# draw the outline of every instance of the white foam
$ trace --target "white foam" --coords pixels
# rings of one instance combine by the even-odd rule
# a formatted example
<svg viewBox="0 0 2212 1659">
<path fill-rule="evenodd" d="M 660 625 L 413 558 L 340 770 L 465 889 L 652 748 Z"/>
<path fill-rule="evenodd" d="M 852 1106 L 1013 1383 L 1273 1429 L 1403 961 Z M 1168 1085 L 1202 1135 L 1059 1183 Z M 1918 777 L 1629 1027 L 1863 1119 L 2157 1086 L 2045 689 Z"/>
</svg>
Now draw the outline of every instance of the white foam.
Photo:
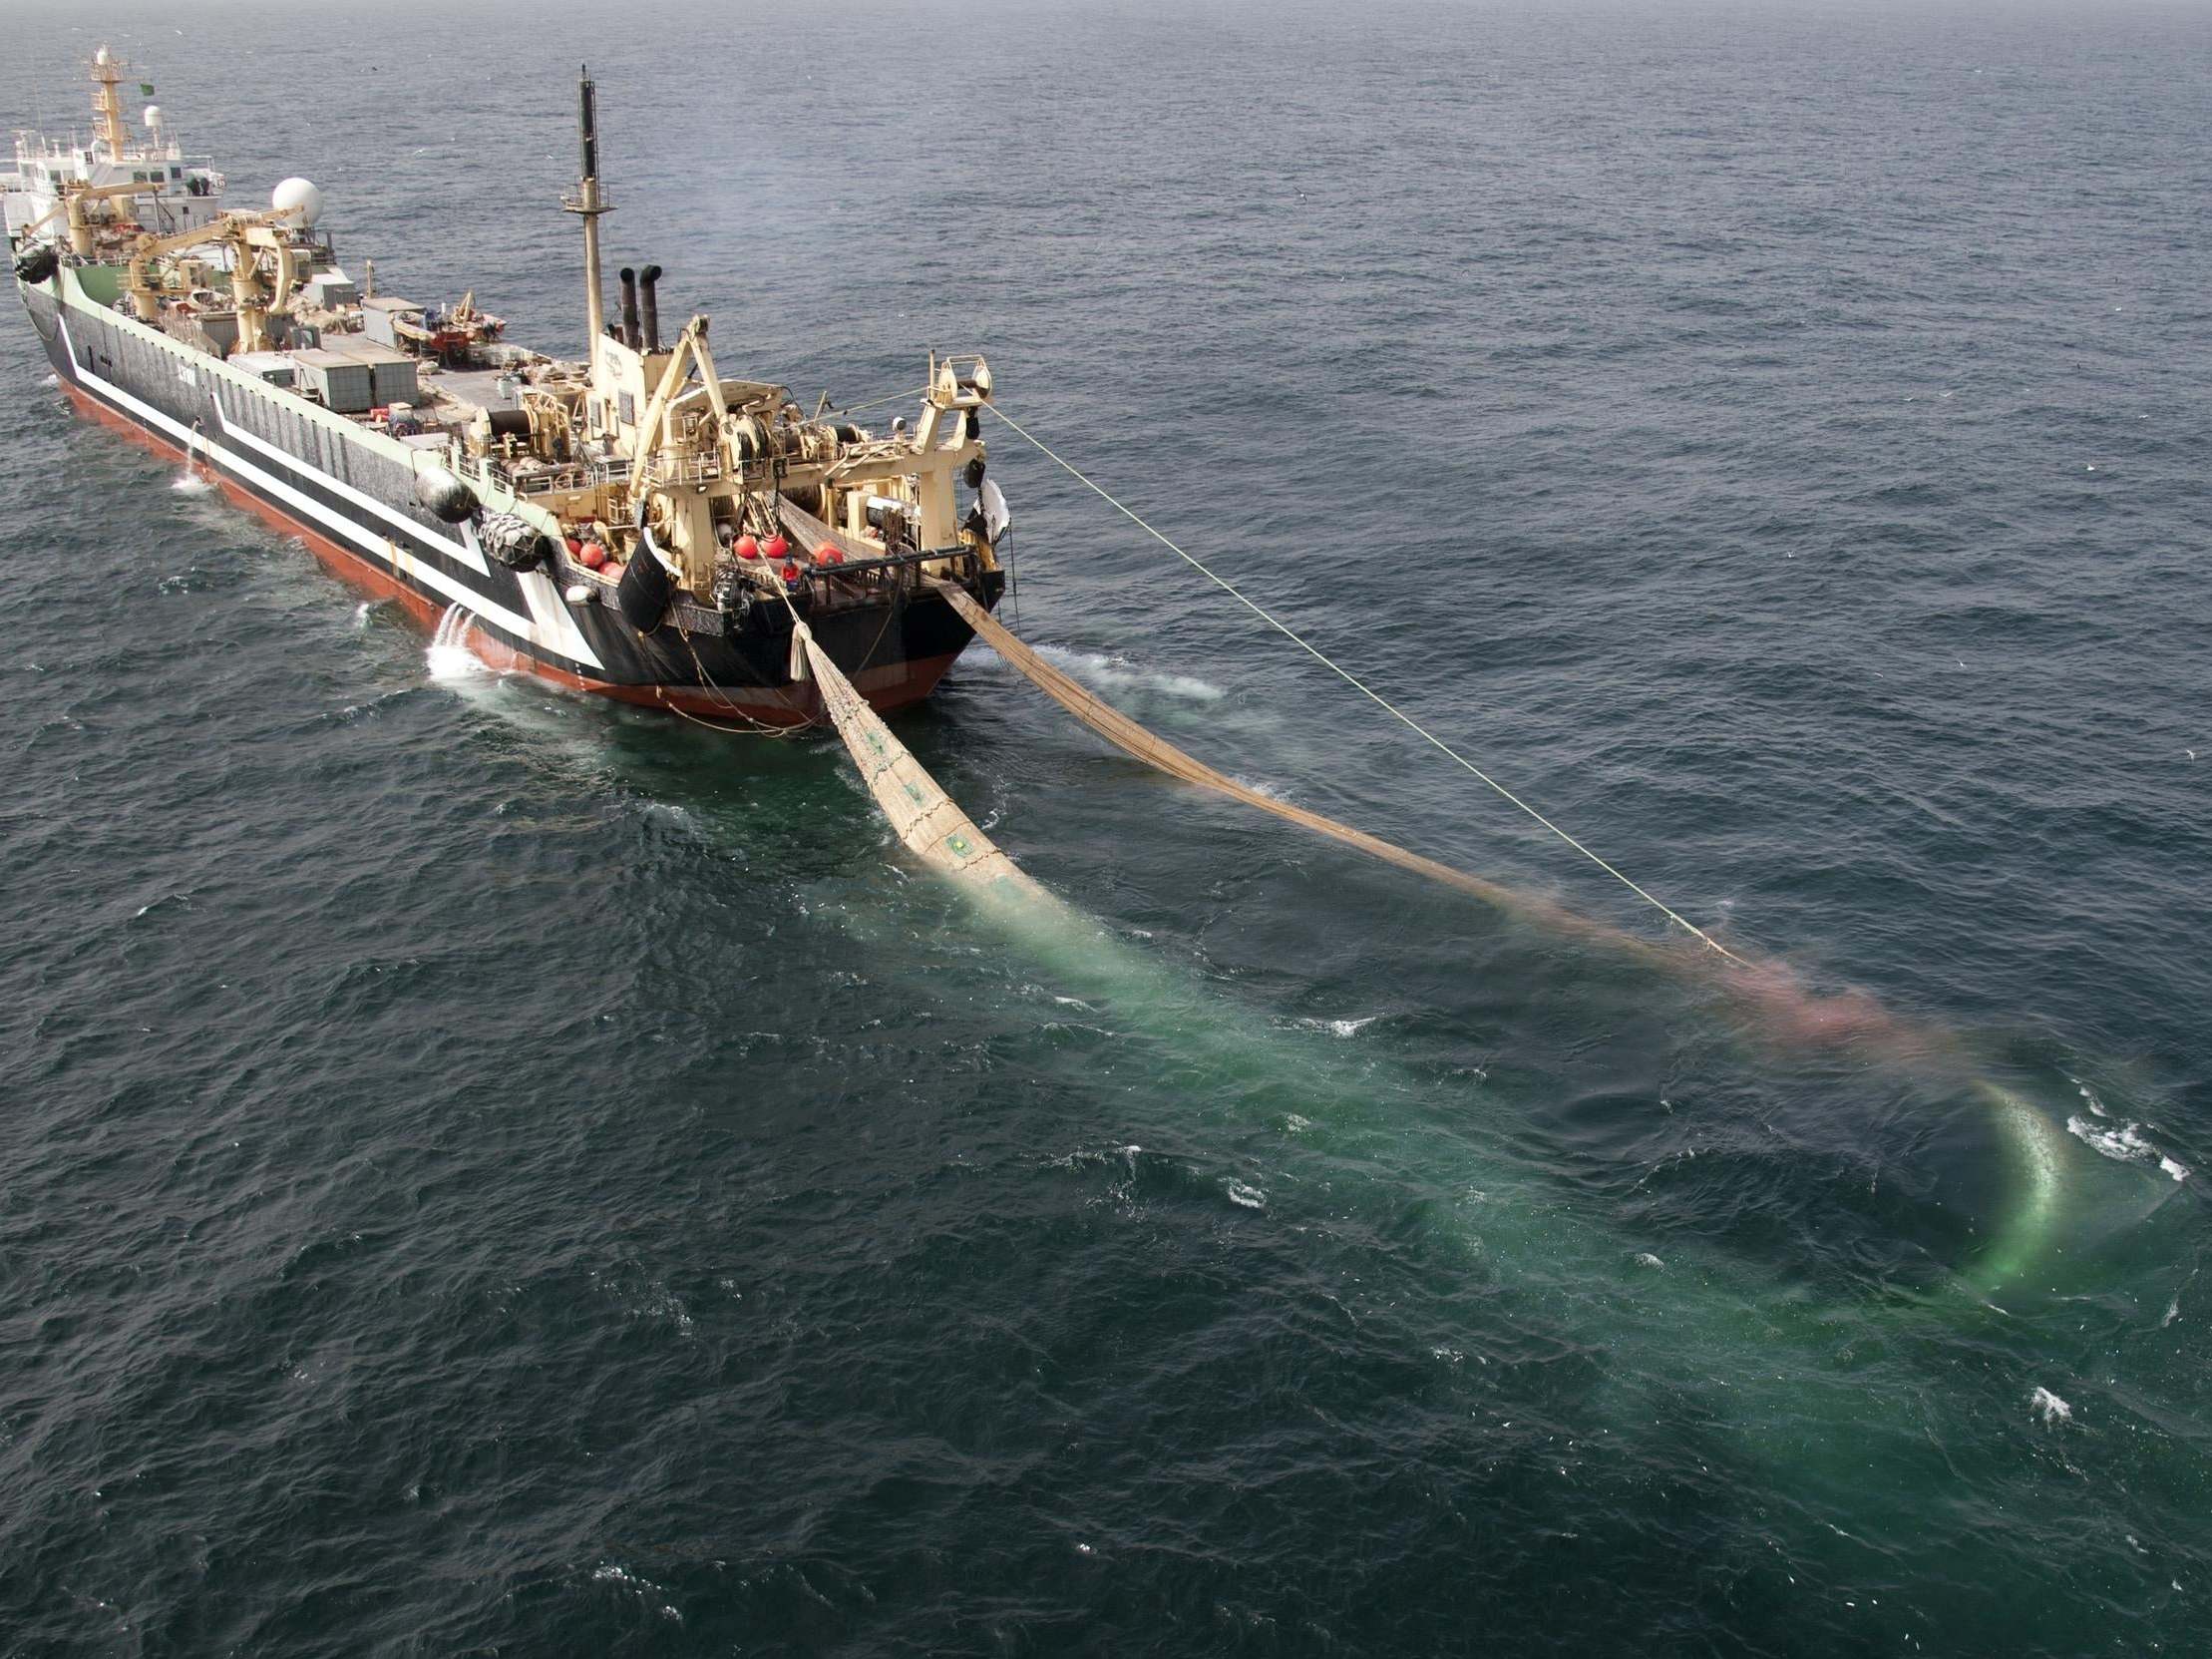
<svg viewBox="0 0 2212 1659">
<path fill-rule="evenodd" d="M 1232 1179 L 1225 1184 L 1225 1192 L 1232 1202 L 1251 1209 L 1265 1209 L 1267 1200 L 1265 1191 Z"/>
<path fill-rule="evenodd" d="M 47 388 L 58 388 L 60 384 L 57 374 L 50 372 L 39 381 L 41 386 Z"/>
<path fill-rule="evenodd" d="M 1648 1252 L 1637 1254 L 1634 1259 L 1637 1266 L 1655 1270 L 1662 1270 L 1665 1265 L 1661 1259 L 1655 1254 Z"/>
<path fill-rule="evenodd" d="M 2162 1153 L 2143 1137 L 2141 1123 L 2128 1122 L 2115 1129 L 2101 1127 L 2084 1116 L 2077 1114 L 2067 1119 L 2067 1130 L 2103 1156 L 2122 1162 L 2155 1162 L 2161 1171 L 2178 1183 L 2190 1175 L 2189 1168 Z"/>
<path fill-rule="evenodd" d="M 2108 1117 L 2110 1114 L 2087 1084 L 2076 1078 L 2068 1080 L 2074 1081 L 2077 1091 L 2087 1104 L 2092 1112 L 2099 1117 Z"/>
<path fill-rule="evenodd" d="M 2039 1416 L 2044 1424 L 2053 1424 L 2070 1422 L 2072 1415 L 2071 1405 L 2044 1387 L 2037 1386 L 2028 1398 L 2029 1409 Z"/>
<path fill-rule="evenodd" d="M 1084 1166 L 1118 1162 L 1134 1168 L 1134 1161 L 1142 1152 L 1142 1147 L 1136 1143 L 1107 1149 L 1078 1148 L 1062 1156 L 1047 1160 L 1047 1167 L 1075 1169 Z"/>
<path fill-rule="evenodd" d="M 1227 695 L 1223 687 L 1192 675 L 1146 669 L 1124 657 L 1075 650 L 1054 646 L 1039 646 L 1037 653 L 1079 678 L 1101 687 L 1147 690 L 1194 701 L 1217 701 Z"/>
<path fill-rule="evenodd" d="M 1379 1014 L 1353 1019 L 1333 1019 L 1301 1018 L 1295 1024 L 1306 1030 L 1324 1032 L 1339 1039 L 1346 1039 L 1354 1037 L 1362 1030 L 1382 1018 Z"/>
<path fill-rule="evenodd" d="M 665 1587 L 630 1572 L 612 1562 L 602 1564 L 590 1574 L 594 1582 L 618 1585 L 637 1594 L 640 1600 L 654 1603 L 659 1616 L 678 1624 L 683 1623 L 682 1615 L 674 1605 L 658 1599 L 668 1593 Z"/>
<path fill-rule="evenodd" d="M 213 489 L 212 483 L 187 469 L 172 482 L 172 490 L 188 495 L 204 495 Z"/>
</svg>

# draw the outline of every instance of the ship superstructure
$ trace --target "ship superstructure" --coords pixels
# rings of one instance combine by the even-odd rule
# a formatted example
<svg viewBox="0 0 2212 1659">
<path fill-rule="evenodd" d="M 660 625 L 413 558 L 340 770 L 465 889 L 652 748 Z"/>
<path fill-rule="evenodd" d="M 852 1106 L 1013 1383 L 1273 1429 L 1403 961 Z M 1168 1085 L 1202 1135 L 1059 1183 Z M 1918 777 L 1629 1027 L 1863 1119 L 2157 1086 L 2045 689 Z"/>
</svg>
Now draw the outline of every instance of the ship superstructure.
<svg viewBox="0 0 2212 1659">
<path fill-rule="evenodd" d="M 322 227 L 323 193 L 301 178 L 277 184 L 265 211 L 226 207 L 224 175 L 184 151 L 153 107 L 135 132 L 121 108 L 125 67 L 103 47 L 93 62 L 94 135 L 85 141 L 21 133 L 0 191 L 18 287 L 65 390 L 83 408 L 186 457 L 239 501 L 299 532 L 329 565 L 490 659 L 591 690 L 745 724 L 790 725 L 818 718 L 822 701 L 793 635 L 798 621 L 875 707 L 891 709 L 925 696 L 972 634 L 937 584 L 948 582 L 988 609 L 1005 589 L 998 556 L 1010 519 L 986 468 L 978 417 L 993 388 L 982 357 L 932 357 L 915 416 L 879 433 L 798 405 L 784 385 L 722 373 L 701 314 L 663 333 L 656 265 L 621 269 L 611 305 L 603 285 L 595 88 L 579 78 L 580 179 L 563 204 L 582 226 L 585 355 L 561 359 L 506 340 L 504 322 L 467 296 L 444 307 L 377 291 L 372 263 L 355 280 Z"/>
</svg>

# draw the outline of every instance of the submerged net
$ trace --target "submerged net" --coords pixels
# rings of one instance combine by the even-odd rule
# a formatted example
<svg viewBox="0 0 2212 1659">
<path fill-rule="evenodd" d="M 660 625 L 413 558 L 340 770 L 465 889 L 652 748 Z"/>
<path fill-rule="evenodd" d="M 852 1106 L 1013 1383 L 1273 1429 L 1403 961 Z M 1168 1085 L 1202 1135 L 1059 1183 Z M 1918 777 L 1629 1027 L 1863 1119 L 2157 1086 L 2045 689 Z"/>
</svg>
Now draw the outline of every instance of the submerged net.
<svg viewBox="0 0 2212 1659">
<path fill-rule="evenodd" d="M 1753 1030 L 1782 1044 L 1855 1042 L 1872 1054 L 1912 1068 L 1965 1058 L 1952 1035 L 1893 1014 L 1865 993 L 1817 994 L 1784 965 L 1668 948 L 1417 854 L 1332 819 L 1273 798 L 1212 768 L 1123 714 L 1038 655 L 964 592 L 941 581 L 934 586 L 969 625 L 1009 663 L 1086 726 L 1132 757 L 1177 778 L 1223 795 L 1559 932 L 1620 950 L 1676 971 L 1715 967 L 1718 984 Z M 2045 1250 L 2060 1209 L 2058 1166 L 2065 1146 L 2054 1125 L 1991 1078 L 1970 1070 L 1969 1080 L 2011 1156 L 2016 1192 L 1976 1264 L 1962 1279 L 1980 1295 L 2019 1279 Z"/>
</svg>

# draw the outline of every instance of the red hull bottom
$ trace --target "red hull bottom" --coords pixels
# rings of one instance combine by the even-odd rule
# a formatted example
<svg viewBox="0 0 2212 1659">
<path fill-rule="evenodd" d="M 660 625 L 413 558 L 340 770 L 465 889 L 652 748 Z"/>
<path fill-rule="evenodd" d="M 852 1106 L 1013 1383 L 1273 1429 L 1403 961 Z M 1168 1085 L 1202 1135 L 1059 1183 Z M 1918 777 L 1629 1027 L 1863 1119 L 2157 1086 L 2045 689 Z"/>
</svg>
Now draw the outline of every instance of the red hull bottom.
<svg viewBox="0 0 2212 1659">
<path fill-rule="evenodd" d="M 470 651 L 495 670 L 527 672 L 566 688 L 644 706 L 662 708 L 709 721 L 737 722 L 732 731 L 760 724 L 786 728 L 818 722 L 824 717 L 820 697 L 811 684 L 747 694 L 678 686 L 616 684 L 594 680 L 525 655 L 472 627 L 462 637 Z M 194 469 L 234 504 L 304 545 L 330 573 L 371 598 L 396 602 L 426 630 L 435 631 L 447 608 L 393 579 L 390 574 L 208 467 Z M 878 712 L 892 712 L 927 698 L 958 653 L 868 668 L 853 677 L 857 689 Z M 79 413 L 132 439 L 161 457 L 190 464 L 183 449 L 101 404 L 84 389 L 62 381 L 61 387 Z"/>
</svg>

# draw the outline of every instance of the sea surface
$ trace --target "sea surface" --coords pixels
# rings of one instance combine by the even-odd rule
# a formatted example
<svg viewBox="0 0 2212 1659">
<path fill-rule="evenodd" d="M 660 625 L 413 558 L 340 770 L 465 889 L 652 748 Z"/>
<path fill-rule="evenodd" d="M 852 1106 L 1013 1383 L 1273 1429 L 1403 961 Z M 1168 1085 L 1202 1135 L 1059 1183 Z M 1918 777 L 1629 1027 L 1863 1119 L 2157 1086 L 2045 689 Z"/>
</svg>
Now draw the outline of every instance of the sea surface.
<svg viewBox="0 0 2212 1659">
<path fill-rule="evenodd" d="M 719 366 L 853 406 L 920 387 L 927 349 L 986 351 L 1008 414 L 1729 948 L 1888 1011 L 1841 1034 L 1633 954 L 1496 911 L 1157 776 L 1106 749 L 979 647 L 900 735 L 1075 921 L 1019 927 L 970 907 L 897 847 L 834 739 L 746 740 L 492 673 L 428 640 L 161 459 L 71 415 L 22 320 L 0 322 L 0 1653 L 11 1655 L 2175 1655 L 2212 1653 L 2212 1177 L 2211 6 L 2195 4 L 1594 0 L 1470 4 L 158 5 L 11 0 L 0 99 L 10 125 L 85 123 L 81 60 L 107 38 L 250 207 L 288 173 L 317 180 L 344 259 L 415 299 L 478 298 L 528 344 L 581 350 L 571 83 L 588 59 L 602 94 L 610 264 L 662 262 L 664 315 L 710 311 Z M 1136 716 L 1242 779 L 1655 942 L 1666 922 L 994 425 L 990 465 L 1013 505 L 1016 629 Z M 2039 1141 L 1993 1108 L 1992 1080 L 2028 1104 Z"/>
</svg>

